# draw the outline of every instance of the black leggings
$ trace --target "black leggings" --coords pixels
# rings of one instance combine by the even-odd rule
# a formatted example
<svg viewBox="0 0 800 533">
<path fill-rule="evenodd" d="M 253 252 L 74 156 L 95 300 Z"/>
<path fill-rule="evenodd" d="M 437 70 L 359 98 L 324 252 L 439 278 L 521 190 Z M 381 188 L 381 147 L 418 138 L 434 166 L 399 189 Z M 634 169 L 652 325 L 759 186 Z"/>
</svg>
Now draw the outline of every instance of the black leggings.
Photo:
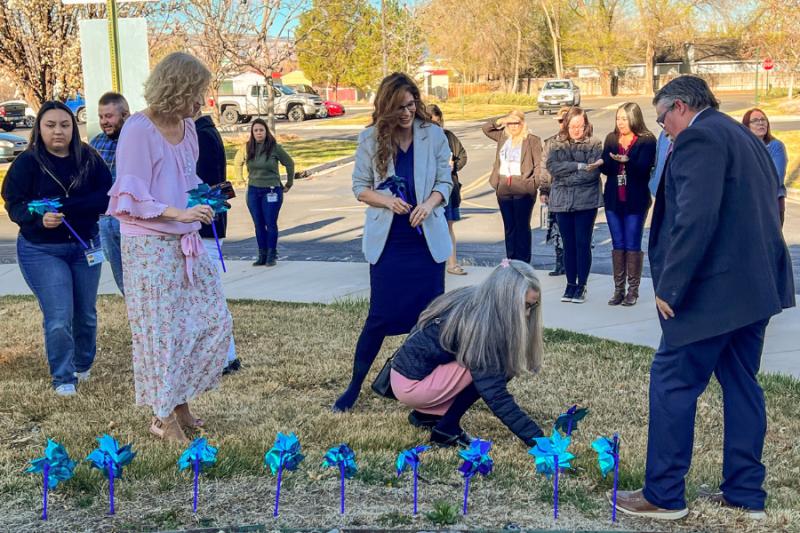
<svg viewBox="0 0 800 533">
<path fill-rule="evenodd" d="M 532 235 L 531 228 L 531 217 L 535 201 L 533 197 L 529 195 L 518 197 L 498 197 L 498 204 L 501 212 L 505 233 L 505 239 L 506 255 L 508 259 L 516 259 L 527 263 L 531 262 Z"/>
<path fill-rule="evenodd" d="M 591 244 L 594 225 L 598 209 L 591 209 L 565 213 L 556 213 L 559 228 L 564 247 L 563 254 L 566 276 L 568 284 L 586 285 L 592 262 L 592 255 Z"/>
</svg>

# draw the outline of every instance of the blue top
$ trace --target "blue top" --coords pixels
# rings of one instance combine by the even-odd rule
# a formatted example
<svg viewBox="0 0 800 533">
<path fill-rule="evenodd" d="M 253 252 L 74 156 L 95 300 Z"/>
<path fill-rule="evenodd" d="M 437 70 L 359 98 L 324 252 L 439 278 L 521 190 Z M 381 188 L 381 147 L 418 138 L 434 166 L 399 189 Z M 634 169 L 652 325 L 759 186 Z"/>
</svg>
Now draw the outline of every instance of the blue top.
<svg viewBox="0 0 800 533">
<path fill-rule="evenodd" d="M 414 180 L 414 167 L 413 140 L 407 151 L 403 152 L 398 146 L 395 162 L 395 175 L 399 177 L 406 178 L 407 182 L 406 191 L 407 191 L 406 202 L 413 206 L 416 206 L 416 192 Z"/>
<path fill-rule="evenodd" d="M 778 185 L 779 187 L 779 197 L 785 197 L 787 193 L 785 185 L 785 179 L 788 161 L 785 146 L 780 140 L 774 138 L 766 147 L 772 158 L 778 173 L 779 179 Z"/>
<path fill-rule="evenodd" d="M 117 175 L 116 166 L 116 154 L 118 142 L 118 138 L 114 139 L 109 138 L 105 132 L 101 132 L 90 142 L 91 146 L 97 150 L 108 166 L 112 177 L 112 185 L 116 180 Z"/>
</svg>

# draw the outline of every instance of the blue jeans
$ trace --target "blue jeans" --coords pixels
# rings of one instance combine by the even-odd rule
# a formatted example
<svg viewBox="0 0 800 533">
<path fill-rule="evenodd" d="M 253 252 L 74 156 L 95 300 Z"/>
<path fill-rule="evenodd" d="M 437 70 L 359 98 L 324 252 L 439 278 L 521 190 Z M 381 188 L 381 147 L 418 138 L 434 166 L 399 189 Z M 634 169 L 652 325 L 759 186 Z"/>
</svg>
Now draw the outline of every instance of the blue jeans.
<svg viewBox="0 0 800 533">
<path fill-rule="evenodd" d="M 78 383 L 72 372 L 84 372 L 90 369 L 95 359 L 97 322 L 96 303 L 102 265 L 89 266 L 81 243 L 47 244 L 33 244 L 20 235 L 17 242 L 18 263 L 24 279 L 36 297 L 44 317 L 43 322 L 46 351 L 54 386 Z M 91 240 L 88 245 L 97 246 L 97 240 Z"/>
<path fill-rule="evenodd" d="M 124 297 L 123 269 L 122 271 L 121 250 L 120 223 L 115 217 L 102 215 L 98 220 L 101 244 L 111 268 L 115 282 L 120 292 Z"/>
<path fill-rule="evenodd" d="M 255 227 L 256 238 L 259 250 L 273 249 L 277 249 L 278 233 L 278 227 L 277 222 L 279 214 L 283 201 L 283 191 L 281 187 L 268 187 L 264 188 L 260 187 L 249 186 L 247 192 L 247 205 L 254 223 Z M 267 195 L 272 193 L 277 194 L 277 202 L 268 202 Z"/>
<path fill-rule="evenodd" d="M 618 214 L 606 209 L 606 217 L 612 241 L 612 248 L 615 250 L 622 250 L 636 252 L 640 252 L 642 239 L 646 216 L 646 213 L 636 214 L 628 214 L 626 209 L 622 208 L 623 214 Z"/>
</svg>

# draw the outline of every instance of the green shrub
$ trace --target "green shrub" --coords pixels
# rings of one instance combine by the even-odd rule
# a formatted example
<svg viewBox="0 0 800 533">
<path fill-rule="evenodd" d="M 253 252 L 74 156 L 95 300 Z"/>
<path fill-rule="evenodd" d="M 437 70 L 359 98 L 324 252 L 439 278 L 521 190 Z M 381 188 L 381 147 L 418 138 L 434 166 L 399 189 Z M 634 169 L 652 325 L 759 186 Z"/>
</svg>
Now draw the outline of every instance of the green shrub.
<svg viewBox="0 0 800 533">
<path fill-rule="evenodd" d="M 457 505 L 453 505 L 439 501 L 434 501 L 434 511 L 429 513 L 425 513 L 426 518 L 435 524 L 442 526 L 455 524 L 459 517 L 459 509 Z"/>
</svg>

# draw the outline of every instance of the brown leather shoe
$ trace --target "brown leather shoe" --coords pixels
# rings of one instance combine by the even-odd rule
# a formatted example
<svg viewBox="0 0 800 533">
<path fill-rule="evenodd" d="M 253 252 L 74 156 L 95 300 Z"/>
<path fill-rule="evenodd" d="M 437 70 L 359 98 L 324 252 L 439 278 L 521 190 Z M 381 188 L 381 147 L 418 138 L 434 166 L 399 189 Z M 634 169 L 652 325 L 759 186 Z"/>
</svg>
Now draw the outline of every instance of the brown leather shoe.
<svg viewBox="0 0 800 533">
<path fill-rule="evenodd" d="M 613 297 L 608 301 L 608 305 L 613 306 L 621 305 L 625 297 L 626 269 L 626 250 L 612 250 L 612 257 L 613 277 L 615 285 L 615 291 Z"/>
<path fill-rule="evenodd" d="M 627 252 L 626 258 L 628 291 L 621 306 L 632 306 L 636 304 L 639 294 L 639 289 L 643 267 L 644 252 Z"/>
<path fill-rule="evenodd" d="M 635 516 L 666 520 L 678 520 L 688 515 L 688 508 L 684 508 L 680 510 L 668 510 L 660 508 L 648 502 L 644 497 L 641 489 L 636 491 L 619 491 L 617 494 L 617 500 L 616 509 L 624 513 Z"/>
<path fill-rule="evenodd" d="M 735 506 L 729 503 L 724 497 L 722 493 L 712 493 L 701 491 L 698 495 L 698 499 L 700 500 L 719 505 L 724 508 L 744 512 L 748 518 L 755 520 L 766 519 L 766 514 L 764 510 L 753 510 Z"/>
</svg>

